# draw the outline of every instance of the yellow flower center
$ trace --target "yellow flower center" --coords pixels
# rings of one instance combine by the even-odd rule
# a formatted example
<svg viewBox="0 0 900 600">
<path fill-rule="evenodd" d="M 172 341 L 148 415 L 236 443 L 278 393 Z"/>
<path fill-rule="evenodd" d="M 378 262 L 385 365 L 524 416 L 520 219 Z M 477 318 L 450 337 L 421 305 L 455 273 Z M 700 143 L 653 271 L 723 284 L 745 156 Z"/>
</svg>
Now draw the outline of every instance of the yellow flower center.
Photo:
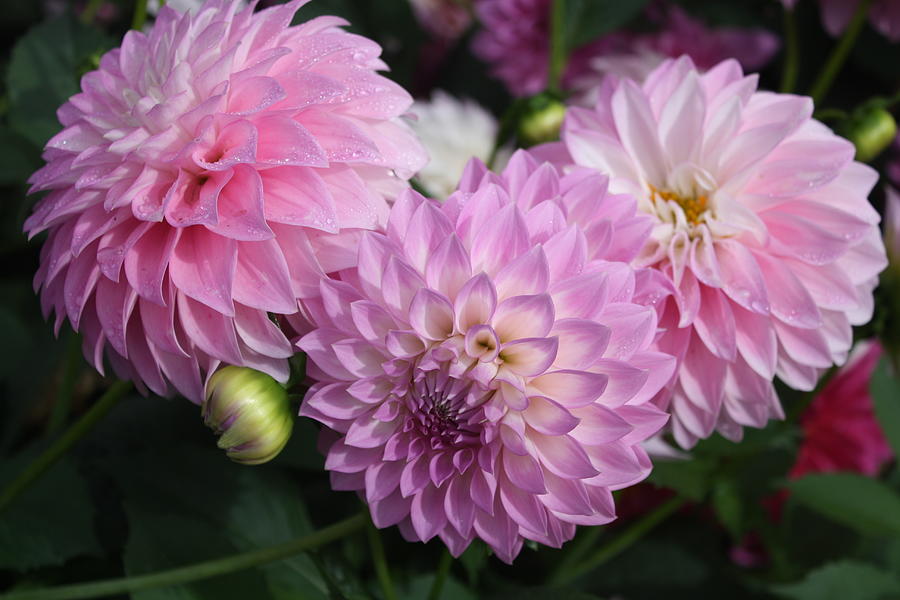
<svg viewBox="0 0 900 600">
<path fill-rule="evenodd" d="M 670 191 L 657 189 L 653 184 L 649 184 L 651 199 L 655 204 L 658 201 L 673 201 L 682 209 L 688 222 L 693 225 L 699 225 L 700 217 L 708 210 L 708 196 L 700 194 L 688 197 L 684 197 Z"/>
</svg>

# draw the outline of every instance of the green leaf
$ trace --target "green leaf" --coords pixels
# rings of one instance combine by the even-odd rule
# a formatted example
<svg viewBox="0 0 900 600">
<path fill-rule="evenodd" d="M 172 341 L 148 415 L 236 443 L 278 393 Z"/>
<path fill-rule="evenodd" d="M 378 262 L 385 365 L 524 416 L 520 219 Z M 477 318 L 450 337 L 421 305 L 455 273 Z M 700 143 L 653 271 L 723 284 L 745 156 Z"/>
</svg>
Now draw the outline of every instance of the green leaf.
<svg viewBox="0 0 900 600">
<path fill-rule="evenodd" d="M 0 185 L 14 185 L 23 184 L 30 174 L 40 165 L 39 156 L 34 146 L 27 139 L 5 126 L 0 126 Z"/>
<path fill-rule="evenodd" d="M 810 475 L 788 483 L 794 501 L 799 502 L 830 519 L 849 527 L 865 535 L 881 536 L 890 535 L 900 536 L 900 495 L 881 482 L 859 475 L 845 473 Z"/>
<path fill-rule="evenodd" d="M 81 72 L 88 70 L 98 54 L 112 46 L 111 40 L 101 32 L 83 24 L 71 17 L 61 17 L 38 25 L 19 39 L 13 49 L 7 75 L 7 85 L 10 102 L 9 122 L 13 128 L 37 146 L 42 147 L 60 128 L 56 115 L 57 108 L 78 91 L 78 79 Z"/>
<path fill-rule="evenodd" d="M 873 403 L 874 410 L 882 430 L 891 446 L 896 457 L 900 455 L 900 382 L 890 374 L 888 360 L 887 358 L 882 358 L 873 374 L 870 384 L 870 392 Z"/>
<path fill-rule="evenodd" d="M 660 460 L 655 464 L 648 481 L 659 487 L 674 489 L 680 495 L 691 500 L 700 501 L 706 496 L 711 484 L 711 478 L 714 467 L 713 462 L 697 458 L 687 460 Z"/>
<path fill-rule="evenodd" d="M 739 490 L 732 479 L 722 479 L 716 482 L 712 492 L 712 505 L 719 520 L 725 527 L 734 539 L 740 539 L 744 531 L 743 516 L 743 502 Z"/>
<path fill-rule="evenodd" d="M 570 50 L 595 40 L 601 36 L 622 27 L 638 15 L 649 0 L 566 0 L 566 37 Z"/>
<path fill-rule="evenodd" d="M 99 554 L 100 548 L 94 530 L 94 510 L 86 485 L 70 459 L 64 458 L 44 474 L 5 509 L 0 520 L 0 568 L 23 570 L 39 567 L 61 565 L 73 557 Z M 5 461 L 0 469 L 0 480 L 5 484 L 18 474 L 36 454 L 30 452 L 16 460 Z"/>
<path fill-rule="evenodd" d="M 897 597 L 900 592 L 900 581 L 897 577 L 869 564 L 855 561 L 842 561 L 826 565 L 809 573 L 803 581 L 795 584 L 772 586 L 772 591 L 781 597 L 797 600 L 878 600 Z"/>
</svg>

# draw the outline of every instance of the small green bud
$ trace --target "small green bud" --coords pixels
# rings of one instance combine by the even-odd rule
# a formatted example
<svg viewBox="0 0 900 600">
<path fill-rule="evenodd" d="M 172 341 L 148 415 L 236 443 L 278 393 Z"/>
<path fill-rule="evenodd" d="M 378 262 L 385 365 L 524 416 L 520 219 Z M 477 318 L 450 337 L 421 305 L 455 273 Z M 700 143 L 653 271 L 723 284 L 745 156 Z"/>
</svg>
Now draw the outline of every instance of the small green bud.
<svg viewBox="0 0 900 600">
<path fill-rule="evenodd" d="M 207 383 L 205 397 L 201 409 L 204 422 L 220 436 L 217 445 L 235 462 L 251 465 L 264 463 L 275 457 L 285 446 L 291 435 L 294 420 L 285 388 L 269 375 L 246 367 L 227 366 L 215 372 Z"/>
<path fill-rule="evenodd" d="M 857 110 L 853 114 L 839 130 L 856 146 L 856 160 L 863 162 L 871 161 L 892 143 L 897 133 L 897 125 L 892 115 L 886 110 L 879 106 L 864 106 Z"/>
<path fill-rule="evenodd" d="M 566 112 L 566 106 L 551 94 L 541 94 L 528 100 L 520 119 L 517 132 L 520 141 L 525 147 L 558 140 L 561 128 Z"/>
</svg>

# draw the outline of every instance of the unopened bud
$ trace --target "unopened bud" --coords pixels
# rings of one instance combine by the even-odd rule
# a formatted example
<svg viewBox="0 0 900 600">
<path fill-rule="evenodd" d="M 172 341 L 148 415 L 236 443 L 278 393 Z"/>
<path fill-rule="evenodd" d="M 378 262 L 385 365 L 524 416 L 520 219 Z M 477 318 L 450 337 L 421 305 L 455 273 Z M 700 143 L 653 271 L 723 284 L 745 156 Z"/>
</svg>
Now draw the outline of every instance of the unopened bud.
<svg viewBox="0 0 900 600">
<path fill-rule="evenodd" d="M 840 130 L 856 147 L 856 160 L 863 162 L 871 161 L 889 146 L 895 138 L 897 131 L 897 125 L 892 115 L 882 107 L 876 106 L 869 106 L 856 110 Z"/>
<path fill-rule="evenodd" d="M 201 409 L 204 422 L 220 436 L 217 445 L 226 452 L 227 456 L 236 462 L 250 465 L 263 463 L 272 459 L 283 449 L 290 437 L 294 424 L 286 389 L 267 374 L 246 367 L 226 366 L 212 375 L 207 383 L 205 397 Z"/>
<path fill-rule="evenodd" d="M 518 131 L 519 140 L 523 146 L 530 146 L 559 139 L 559 134 L 566 112 L 566 106 L 552 95 L 542 94 L 528 100 L 519 122 Z"/>
</svg>

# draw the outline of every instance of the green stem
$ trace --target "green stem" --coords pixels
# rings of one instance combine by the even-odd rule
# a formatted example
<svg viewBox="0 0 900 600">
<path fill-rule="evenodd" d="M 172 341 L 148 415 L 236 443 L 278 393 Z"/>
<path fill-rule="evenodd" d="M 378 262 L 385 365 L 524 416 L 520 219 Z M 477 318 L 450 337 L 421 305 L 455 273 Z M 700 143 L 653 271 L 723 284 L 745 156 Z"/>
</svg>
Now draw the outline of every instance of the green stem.
<svg viewBox="0 0 900 600">
<path fill-rule="evenodd" d="M 385 600 L 397 600 L 397 596 L 392 581 L 387 563 L 384 549 L 379 532 L 370 518 L 367 525 L 367 531 L 370 550 L 373 559 L 377 577 Z"/>
<path fill-rule="evenodd" d="M 79 336 L 73 333 L 69 339 L 63 365 L 63 370 L 59 390 L 52 408 L 45 433 L 46 437 L 51 437 L 57 433 L 65 422 L 69 414 L 74 393 L 74 389 L 81 366 L 81 353 Z"/>
<path fill-rule="evenodd" d="M 850 52 L 863 28 L 868 11 L 873 0 L 861 0 L 846 30 L 825 64 L 811 89 L 810 94 L 816 104 L 821 102 L 829 90 L 848 57 Z"/>
<path fill-rule="evenodd" d="M 565 22 L 565 0 L 553 0 L 551 18 L 550 50 L 548 76 L 548 89 L 557 94 L 561 93 L 561 82 L 567 60 Z"/>
<path fill-rule="evenodd" d="M 677 496 L 670 499 L 630 526 L 610 542 L 600 548 L 586 559 L 568 569 L 558 572 L 551 579 L 551 584 L 560 585 L 569 583 L 603 564 L 623 551 L 639 540 L 647 533 L 683 506 L 687 501 Z"/>
<path fill-rule="evenodd" d="M 104 0 L 89 0 L 87 3 L 80 16 L 80 21 L 86 25 L 92 23 L 98 11 Z"/>
<path fill-rule="evenodd" d="M 433 583 L 428 596 L 428 600 L 440 600 L 449 572 L 453 562 L 453 557 L 448 550 L 445 549 L 441 557 L 435 576 Z"/>
<path fill-rule="evenodd" d="M 782 75 L 780 90 L 783 93 L 792 93 L 796 87 L 798 73 L 799 59 L 799 47 L 797 29 L 795 15 L 792 9 L 785 8 L 784 13 L 785 59 Z"/>
<path fill-rule="evenodd" d="M 135 6 L 131 28 L 131 29 L 141 31 L 147 18 L 147 0 L 135 0 Z"/>
<path fill-rule="evenodd" d="M 359 514 L 308 535 L 280 544 L 226 557 L 150 574 L 35 590 L 31 590 L 0 595 L 0 600 L 74 600 L 126 594 L 148 589 L 184 584 L 255 567 L 284 559 L 339 539 L 363 527 L 366 520 L 365 514 Z"/>
<path fill-rule="evenodd" d="M 10 483 L 0 493 L 0 512 L 4 509 L 23 491 L 53 465 L 105 415 L 112 409 L 115 405 L 132 387 L 131 382 L 116 381 L 103 395 L 84 415 L 38 457 L 33 461 Z"/>
</svg>

